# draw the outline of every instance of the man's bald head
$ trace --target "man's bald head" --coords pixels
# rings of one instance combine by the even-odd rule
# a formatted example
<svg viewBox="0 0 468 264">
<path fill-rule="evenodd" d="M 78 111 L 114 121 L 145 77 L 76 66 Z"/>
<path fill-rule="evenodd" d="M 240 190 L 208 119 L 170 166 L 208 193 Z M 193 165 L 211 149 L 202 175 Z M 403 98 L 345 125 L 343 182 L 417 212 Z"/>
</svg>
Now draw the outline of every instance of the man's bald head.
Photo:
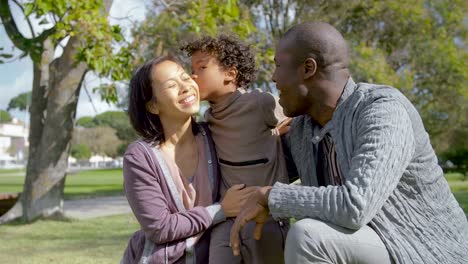
<svg viewBox="0 0 468 264">
<path fill-rule="evenodd" d="M 329 24 L 321 22 L 306 22 L 295 26 L 288 30 L 280 39 L 279 48 L 286 51 L 292 55 L 292 59 L 299 64 L 304 62 L 308 58 L 312 58 L 316 61 L 319 71 L 324 71 L 324 72 L 347 68 L 349 63 L 349 57 L 347 44 L 342 36 L 334 27 Z"/>
</svg>

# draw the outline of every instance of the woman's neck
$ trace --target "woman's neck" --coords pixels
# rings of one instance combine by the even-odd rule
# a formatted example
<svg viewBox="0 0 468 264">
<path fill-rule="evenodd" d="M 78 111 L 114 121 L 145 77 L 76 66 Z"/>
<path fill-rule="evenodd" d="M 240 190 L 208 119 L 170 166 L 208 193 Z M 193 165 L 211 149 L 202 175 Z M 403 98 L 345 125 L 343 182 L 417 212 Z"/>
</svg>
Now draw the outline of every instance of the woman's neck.
<svg viewBox="0 0 468 264">
<path fill-rule="evenodd" d="M 162 145 L 162 147 L 169 148 L 174 148 L 177 146 L 183 145 L 188 142 L 190 144 L 193 140 L 194 136 L 192 132 L 192 122 L 191 118 L 184 120 L 178 120 L 167 118 L 160 117 L 161 121 L 164 131 L 165 141 Z"/>
</svg>

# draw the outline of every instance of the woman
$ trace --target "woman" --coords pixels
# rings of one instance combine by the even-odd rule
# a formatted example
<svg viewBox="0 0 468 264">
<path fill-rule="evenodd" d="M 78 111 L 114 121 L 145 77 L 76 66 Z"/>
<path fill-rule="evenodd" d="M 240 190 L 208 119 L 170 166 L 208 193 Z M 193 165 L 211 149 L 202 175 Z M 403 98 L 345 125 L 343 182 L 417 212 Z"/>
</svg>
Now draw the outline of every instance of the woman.
<svg viewBox="0 0 468 264">
<path fill-rule="evenodd" d="M 199 94 L 197 85 L 178 63 L 169 57 L 160 57 L 147 62 L 136 71 L 130 82 L 129 107 L 128 113 L 132 125 L 142 138 L 129 146 L 124 157 L 124 189 L 130 205 L 142 229 L 132 236 L 121 263 L 208 263 L 209 228 L 229 217 L 236 216 L 249 194 L 253 192 L 255 188 L 246 188 L 242 185 L 237 185 L 228 190 L 221 203 L 216 203 L 217 199 L 219 178 L 215 149 L 205 125 L 195 123 L 192 117 L 199 109 Z"/>
</svg>

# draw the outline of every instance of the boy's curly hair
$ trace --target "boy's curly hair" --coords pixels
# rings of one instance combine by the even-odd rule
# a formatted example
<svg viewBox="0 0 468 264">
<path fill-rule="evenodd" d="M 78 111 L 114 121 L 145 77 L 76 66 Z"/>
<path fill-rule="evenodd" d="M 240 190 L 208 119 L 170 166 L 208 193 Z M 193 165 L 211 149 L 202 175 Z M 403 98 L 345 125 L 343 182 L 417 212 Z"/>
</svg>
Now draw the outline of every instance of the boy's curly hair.
<svg viewBox="0 0 468 264">
<path fill-rule="evenodd" d="M 181 47 L 182 51 L 186 52 L 188 56 L 191 56 L 198 51 L 210 53 L 216 57 L 224 69 L 234 67 L 237 69 L 238 73 L 236 77 L 236 82 L 237 86 L 246 88 L 256 79 L 255 59 L 255 55 L 251 46 L 242 42 L 238 39 L 232 36 L 221 34 L 216 38 L 205 36 L 189 43 Z"/>
</svg>

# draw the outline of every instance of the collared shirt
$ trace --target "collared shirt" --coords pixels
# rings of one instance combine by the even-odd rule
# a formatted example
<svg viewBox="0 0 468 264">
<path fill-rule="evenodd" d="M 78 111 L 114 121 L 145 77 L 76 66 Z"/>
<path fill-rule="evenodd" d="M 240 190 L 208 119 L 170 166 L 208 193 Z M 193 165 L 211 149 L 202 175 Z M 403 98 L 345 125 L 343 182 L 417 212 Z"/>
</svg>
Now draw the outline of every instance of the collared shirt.
<svg viewBox="0 0 468 264">
<path fill-rule="evenodd" d="M 339 166 L 337 161 L 335 145 L 329 133 L 327 133 L 319 144 L 317 152 L 317 177 L 319 186 L 335 185 L 342 185 L 343 180 Z"/>
</svg>

